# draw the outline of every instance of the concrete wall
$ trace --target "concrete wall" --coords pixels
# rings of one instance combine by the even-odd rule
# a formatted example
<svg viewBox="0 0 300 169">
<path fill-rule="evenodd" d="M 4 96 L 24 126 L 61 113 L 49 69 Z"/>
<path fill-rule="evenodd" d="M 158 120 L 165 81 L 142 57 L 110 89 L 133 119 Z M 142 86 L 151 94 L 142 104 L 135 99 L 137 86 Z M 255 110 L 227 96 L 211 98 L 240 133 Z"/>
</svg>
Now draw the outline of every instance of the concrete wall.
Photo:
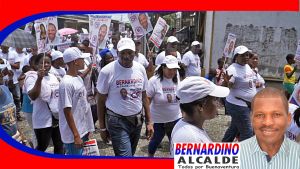
<svg viewBox="0 0 300 169">
<path fill-rule="evenodd" d="M 283 69 L 286 63 L 286 55 L 290 53 L 295 54 L 297 47 L 297 43 L 300 38 L 300 13 L 296 12 L 236 12 L 232 11 L 220 12 L 216 11 L 214 15 L 213 38 L 211 65 L 212 68 L 217 68 L 217 60 L 221 57 L 229 33 L 237 34 L 237 38 L 235 46 L 244 45 L 255 52 L 259 54 L 259 73 L 265 77 L 269 77 L 283 79 Z"/>
</svg>

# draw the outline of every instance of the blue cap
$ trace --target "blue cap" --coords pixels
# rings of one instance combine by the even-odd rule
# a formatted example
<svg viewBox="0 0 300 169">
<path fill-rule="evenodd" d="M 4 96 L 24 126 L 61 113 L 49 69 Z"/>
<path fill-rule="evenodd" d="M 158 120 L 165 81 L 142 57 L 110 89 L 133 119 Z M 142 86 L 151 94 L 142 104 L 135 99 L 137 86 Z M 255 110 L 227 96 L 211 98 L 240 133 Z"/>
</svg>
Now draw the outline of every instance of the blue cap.
<svg viewBox="0 0 300 169">
<path fill-rule="evenodd" d="M 110 50 L 108 49 L 103 49 L 102 51 L 101 49 L 100 55 L 102 59 L 108 54 L 112 54 Z"/>
</svg>

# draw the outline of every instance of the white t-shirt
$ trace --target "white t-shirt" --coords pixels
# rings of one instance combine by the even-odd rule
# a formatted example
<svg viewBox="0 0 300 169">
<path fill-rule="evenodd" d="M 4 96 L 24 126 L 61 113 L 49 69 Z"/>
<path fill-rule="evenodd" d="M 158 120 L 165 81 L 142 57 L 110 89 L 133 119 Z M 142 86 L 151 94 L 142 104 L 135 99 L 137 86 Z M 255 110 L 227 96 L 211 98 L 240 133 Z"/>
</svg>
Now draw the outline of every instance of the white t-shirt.
<svg viewBox="0 0 300 169">
<path fill-rule="evenodd" d="M 299 128 L 293 119 L 294 119 L 294 114 L 295 110 L 299 107 L 293 104 L 289 103 L 289 113 L 293 114 L 292 115 L 292 119 L 290 124 L 287 128 L 286 133 L 285 133 L 288 138 L 294 141 L 296 141 L 296 139 L 300 132 L 300 126 Z M 300 145 L 300 142 L 299 143 Z"/>
<path fill-rule="evenodd" d="M 20 64 L 20 68 L 15 70 L 14 72 L 16 75 L 18 80 L 19 75 L 20 76 L 22 72 L 22 68 L 23 69 L 26 59 L 26 56 L 23 52 L 21 53 L 17 53 L 17 57 L 19 58 L 15 59 L 21 61 L 19 62 Z"/>
<path fill-rule="evenodd" d="M 15 50 L 11 50 L 7 53 L 3 53 L 1 52 L 0 54 L 1 58 L 5 59 L 9 62 L 14 64 L 20 62 L 21 62 L 19 57 L 18 56 L 17 52 Z M 18 77 L 16 73 L 16 69 L 12 68 L 11 69 L 14 73 L 13 80 L 14 84 L 18 83 Z"/>
<path fill-rule="evenodd" d="M 150 105 L 150 109 L 152 121 L 155 123 L 162 123 L 171 122 L 176 120 L 182 117 L 181 111 L 179 105 L 180 104 L 176 98 L 176 92 L 179 81 L 176 85 L 172 80 L 172 79 L 163 78 L 163 81 L 160 81 L 160 77 L 154 76 L 150 78 L 147 89 L 147 96 L 152 99 L 152 101 Z"/>
<path fill-rule="evenodd" d="M 33 102 L 33 115 L 32 113 L 33 128 L 36 129 L 51 127 L 52 125 L 52 116 L 50 111 L 46 103 L 47 102 L 42 101 L 39 97 Z M 59 95 L 58 94 L 59 86 L 59 82 L 55 76 L 49 73 L 47 77 L 46 75 L 44 78 L 46 82 L 50 85 L 52 92 L 52 98 L 58 99 Z M 24 84 L 28 92 L 33 89 L 34 85 L 35 87 L 36 79 L 35 81 L 33 77 L 28 77 Z"/>
<path fill-rule="evenodd" d="M 80 70 L 77 70 L 82 73 L 88 68 L 88 67 L 91 61 L 91 59 L 89 58 L 85 58 L 84 60 L 85 64 L 84 65 L 84 69 Z M 90 78 L 89 86 L 87 92 L 88 94 L 92 92 L 93 94 L 94 92 L 94 84 L 93 84 L 91 79 Z M 89 73 L 85 76 L 84 80 L 84 84 L 86 88 L 87 87 L 90 75 L 90 72 L 87 72 Z"/>
<path fill-rule="evenodd" d="M 195 126 L 191 124 L 185 122 L 181 120 L 178 121 L 174 127 L 171 136 L 171 142 L 170 146 L 171 158 L 174 158 L 174 144 L 177 143 L 211 143 L 212 141 L 207 134 L 205 130 L 202 130 Z"/>
<path fill-rule="evenodd" d="M 142 107 L 142 92 L 146 90 L 148 83 L 147 75 L 144 67 L 140 64 L 134 61 L 133 62 L 133 66 L 130 68 L 126 68 L 120 65 L 119 60 L 112 62 L 104 67 L 101 71 L 98 78 L 97 87 L 99 93 L 104 94 L 108 94 L 106 102 L 106 107 L 115 113 L 125 116 L 128 116 L 136 114 L 141 111 Z"/>
<path fill-rule="evenodd" d="M 60 82 L 64 76 L 65 74 L 66 76 L 66 72 L 64 68 L 59 67 L 59 69 L 54 68 L 56 67 L 51 66 L 51 68 L 49 72 L 50 73 L 54 75 L 58 78 L 60 79 Z"/>
<path fill-rule="evenodd" d="M 232 104 L 247 107 L 247 104 L 243 101 L 236 98 L 235 97 L 241 98 L 247 101 L 251 102 L 253 98 L 256 93 L 256 88 L 255 84 L 256 80 L 256 77 L 253 71 L 247 63 L 244 67 L 236 63 L 231 64 L 227 69 L 228 75 L 233 75 L 230 80 L 233 84 L 229 94 L 226 98 L 226 100 Z"/>
<path fill-rule="evenodd" d="M 114 60 L 118 60 L 118 58 L 117 49 L 115 49 L 112 47 L 108 50 L 110 50 L 114 58 Z"/>
<path fill-rule="evenodd" d="M 186 77 L 193 76 L 201 76 L 201 74 L 200 59 L 198 55 L 199 54 L 195 54 L 191 51 L 188 51 L 188 52 L 184 54 L 182 59 L 182 63 L 184 63 L 186 67 L 186 71 L 185 73 Z"/>
<path fill-rule="evenodd" d="M 145 68 L 147 68 L 149 64 L 149 63 L 144 55 L 140 53 L 138 53 L 138 57 L 134 56 L 134 61 L 135 61 L 142 64 Z"/>
<path fill-rule="evenodd" d="M 260 88 L 256 88 L 257 92 L 262 89 L 265 88 L 265 82 L 262 76 L 258 73 L 256 73 L 254 72 L 256 76 L 257 80 L 256 79 L 256 84 L 260 82 L 261 84 L 262 82 L 262 86 Z M 258 72 L 258 68 L 255 68 L 256 72 Z"/>
<path fill-rule="evenodd" d="M 162 64 L 163 61 L 165 57 L 165 51 L 163 51 L 159 54 L 158 54 L 155 60 L 155 65 L 157 66 L 161 64 Z M 181 61 L 181 56 L 179 52 L 177 51 L 176 50 L 177 55 L 177 59 L 180 64 Z"/>
<path fill-rule="evenodd" d="M 65 117 L 63 109 L 71 106 L 71 111 L 76 127 L 81 138 L 89 132 L 94 131 L 94 128 L 92 115 L 90 105 L 87 101 L 87 93 L 82 78 L 78 76 L 77 77 L 73 77 L 69 75 L 65 75 L 61 82 L 59 86 L 59 96 L 60 94 L 59 101 L 59 124 L 62 141 L 65 143 L 74 143 L 74 136 L 69 126 Z"/>
<path fill-rule="evenodd" d="M 32 56 L 31 52 L 30 54 L 27 54 L 24 59 L 24 65 L 22 66 L 30 66 L 29 62 L 29 58 L 31 54 Z"/>
</svg>

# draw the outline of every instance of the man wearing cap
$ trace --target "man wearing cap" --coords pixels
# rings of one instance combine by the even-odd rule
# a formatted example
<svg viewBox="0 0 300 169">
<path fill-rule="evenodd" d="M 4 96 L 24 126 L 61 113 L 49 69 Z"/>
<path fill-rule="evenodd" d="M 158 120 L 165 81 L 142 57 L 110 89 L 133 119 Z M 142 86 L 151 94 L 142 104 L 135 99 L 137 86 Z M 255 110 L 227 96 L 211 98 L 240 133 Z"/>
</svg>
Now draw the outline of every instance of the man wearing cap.
<svg viewBox="0 0 300 169">
<path fill-rule="evenodd" d="M 240 145 L 240 168 L 243 169 L 251 169 L 249 168 L 258 169 L 266 168 L 279 169 L 300 169 L 300 145 L 292 141 L 285 136 L 286 129 L 290 125 L 291 121 L 292 115 L 288 110 L 289 110 L 288 102 L 286 98 L 280 90 L 271 87 L 267 87 L 259 91 L 254 97 L 252 101 L 250 117 L 251 121 L 251 126 L 253 127 L 255 135 L 248 139 L 241 142 Z"/>
<path fill-rule="evenodd" d="M 216 116 L 218 109 L 218 102 L 216 97 L 226 97 L 229 93 L 229 89 L 225 87 L 217 86 L 212 82 L 202 77 L 196 76 L 192 76 L 186 78 L 178 85 L 176 94 L 180 102 L 180 106 L 181 110 L 185 112 L 185 117 L 178 122 L 173 129 L 171 136 L 171 143 L 170 145 L 171 157 L 174 157 L 174 143 L 208 143 L 212 142 L 208 135 L 203 127 L 204 121 L 212 119 Z"/>
<path fill-rule="evenodd" d="M 179 42 L 178 39 L 174 36 L 170 36 L 167 41 L 167 45 L 166 49 L 170 48 L 174 48 L 176 51 L 177 49 L 177 46 Z M 156 57 L 155 64 L 156 66 L 160 65 L 163 62 L 165 55 L 166 57 L 165 52 L 164 50 L 163 52 L 162 52 Z M 177 51 L 175 52 L 177 52 L 177 56 L 178 62 L 181 62 L 181 56 L 179 52 Z"/>
<path fill-rule="evenodd" d="M 106 142 L 108 142 L 110 136 L 114 150 L 115 156 L 133 156 L 135 152 L 140 136 L 143 120 L 141 111 L 144 106 L 147 121 L 148 139 L 150 139 L 153 135 L 153 125 L 149 108 L 149 104 L 146 92 L 146 88 L 148 83 L 147 75 L 144 67 L 140 64 L 133 61 L 134 57 L 135 47 L 134 41 L 128 38 L 124 38 L 119 41 L 117 46 L 119 59 L 105 66 L 101 71 L 98 78 L 97 88 L 98 90 L 98 114 L 100 126 L 100 130 L 101 138 Z M 127 96 L 130 99 L 121 99 L 120 94 L 120 90 L 123 88 L 127 90 Z M 107 127 L 105 121 L 105 112 L 107 113 Z M 105 110 L 105 105 L 107 109 Z"/>
<path fill-rule="evenodd" d="M 9 50 L 9 47 L 1 45 L 1 49 L 2 51 L 0 54 L 0 56 L 8 62 L 9 62 L 11 70 L 14 72 L 13 79 L 13 88 L 9 88 L 10 91 L 13 95 L 14 102 L 16 106 L 17 118 L 18 121 L 22 121 L 22 118 L 20 114 L 21 106 L 21 98 L 20 86 L 18 81 L 18 77 L 16 73 L 17 70 L 20 69 L 20 64 L 21 60 L 17 52 L 13 50 Z"/>
<path fill-rule="evenodd" d="M 135 43 L 135 47 L 136 51 L 135 52 L 134 61 L 135 61 L 142 64 L 146 69 L 147 71 L 152 72 L 153 66 L 153 58 L 154 54 L 153 51 L 149 51 L 148 55 L 149 57 L 149 63 L 147 60 L 145 56 L 141 53 L 139 53 L 141 47 L 141 43 L 140 40 L 136 40 L 134 41 Z"/>
<path fill-rule="evenodd" d="M 59 124 L 62 141 L 64 142 L 66 149 L 68 155 L 82 155 L 83 145 L 84 141 L 88 139 L 88 133 L 94 131 L 93 120 L 90 105 L 87 101 L 87 93 L 82 78 L 78 76 L 78 70 L 84 69 L 84 58 L 89 57 L 89 54 L 83 54 L 79 49 L 75 47 L 71 47 L 66 50 L 63 55 L 63 61 L 67 64 L 69 68 L 66 75 L 63 78 L 59 86 Z"/>
<path fill-rule="evenodd" d="M 118 58 L 117 45 L 120 39 L 120 37 L 119 33 L 113 33 L 111 37 L 112 41 L 113 47 L 109 49 L 112 53 L 113 57 L 114 55 L 114 60 L 117 60 Z"/>
<path fill-rule="evenodd" d="M 201 43 L 197 42 L 199 41 L 193 41 L 191 45 L 191 51 L 188 52 L 184 54 L 182 60 L 181 65 L 185 70 L 186 71 L 185 74 L 186 77 L 193 76 L 201 76 L 200 58 L 199 58 L 198 54 L 200 51 L 201 47 Z"/>
<path fill-rule="evenodd" d="M 49 72 L 50 73 L 54 75 L 58 78 L 59 81 L 61 81 L 61 80 L 66 73 L 65 69 L 64 68 L 65 64 L 63 58 L 63 53 L 59 51 L 53 51 L 51 52 L 52 60 L 52 64 L 51 68 Z"/>
</svg>

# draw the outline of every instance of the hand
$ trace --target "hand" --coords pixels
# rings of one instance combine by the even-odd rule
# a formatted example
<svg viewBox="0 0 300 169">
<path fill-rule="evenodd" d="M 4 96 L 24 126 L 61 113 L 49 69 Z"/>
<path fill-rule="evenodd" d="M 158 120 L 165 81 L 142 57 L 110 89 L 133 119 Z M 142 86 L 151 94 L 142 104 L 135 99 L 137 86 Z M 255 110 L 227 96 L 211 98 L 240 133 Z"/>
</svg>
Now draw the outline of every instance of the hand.
<svg viewBox="0 0 300 169">
<path fill-rule="evenodd" d="M 8 69 L 6 68 L 2 70 L 3 77 L 4 75 L 5 77 L 8 73 Z"/>
<path fill-rule="evenodd" d="M 88 67 L 89 71 L 91 71 L 92 67 L 93 64 L 91 62 Z"/>
<path fill-rule="evenodd" d="M 26 138 L 22 135 L 21 134 L 21 138 L 22 144 L 26 146 L 27 142 Z"/>
<path fill-rule="evenodd" d="M 154 55 L 153 51 L 149 51 L 148 54 L 149 60 L 152 60 Z"/>
<path fill-rule="evenodd" d="M 109 143 L 110 137 L 110 136 L 107 130 L 105 131 L 100 131 L 100 135 L 102 139 L 105 143 Z"/>
<path fill-rule="evenodd" d="M 297 64 L 294 68 L 294 73 L 297 69 L 297 65 L 298 66 Z"/>
<path fill-rule="evenodd" d="M 45 69 L 40 69 L 37 74 L 38 74 L 38 79 L 41 80 L 42 80 L 45 75 Z"/>
<path fill-rule="evenodd" d="M 228 71 L 226 71 L 226 73 L 224 75 L 224 80 L 227 84 L 233 75 L 228 75 Z"/>
<path fill-rule="evenodd" d="M 153 125 L 148 125 L 146 126 L 147 132 L 148 136 L 147 134 L 147 139 L 148 141 L 152 139 L 154 132 L 154 130 Z"/>
<path fill-rule="evenodd" d="M 75 136 L 74 139 L 74 145 L 76 149 L 82 149 L 83 147 L 83 142 L 81 138 L 79 137 L 81 136 Z"/>
</svg>

